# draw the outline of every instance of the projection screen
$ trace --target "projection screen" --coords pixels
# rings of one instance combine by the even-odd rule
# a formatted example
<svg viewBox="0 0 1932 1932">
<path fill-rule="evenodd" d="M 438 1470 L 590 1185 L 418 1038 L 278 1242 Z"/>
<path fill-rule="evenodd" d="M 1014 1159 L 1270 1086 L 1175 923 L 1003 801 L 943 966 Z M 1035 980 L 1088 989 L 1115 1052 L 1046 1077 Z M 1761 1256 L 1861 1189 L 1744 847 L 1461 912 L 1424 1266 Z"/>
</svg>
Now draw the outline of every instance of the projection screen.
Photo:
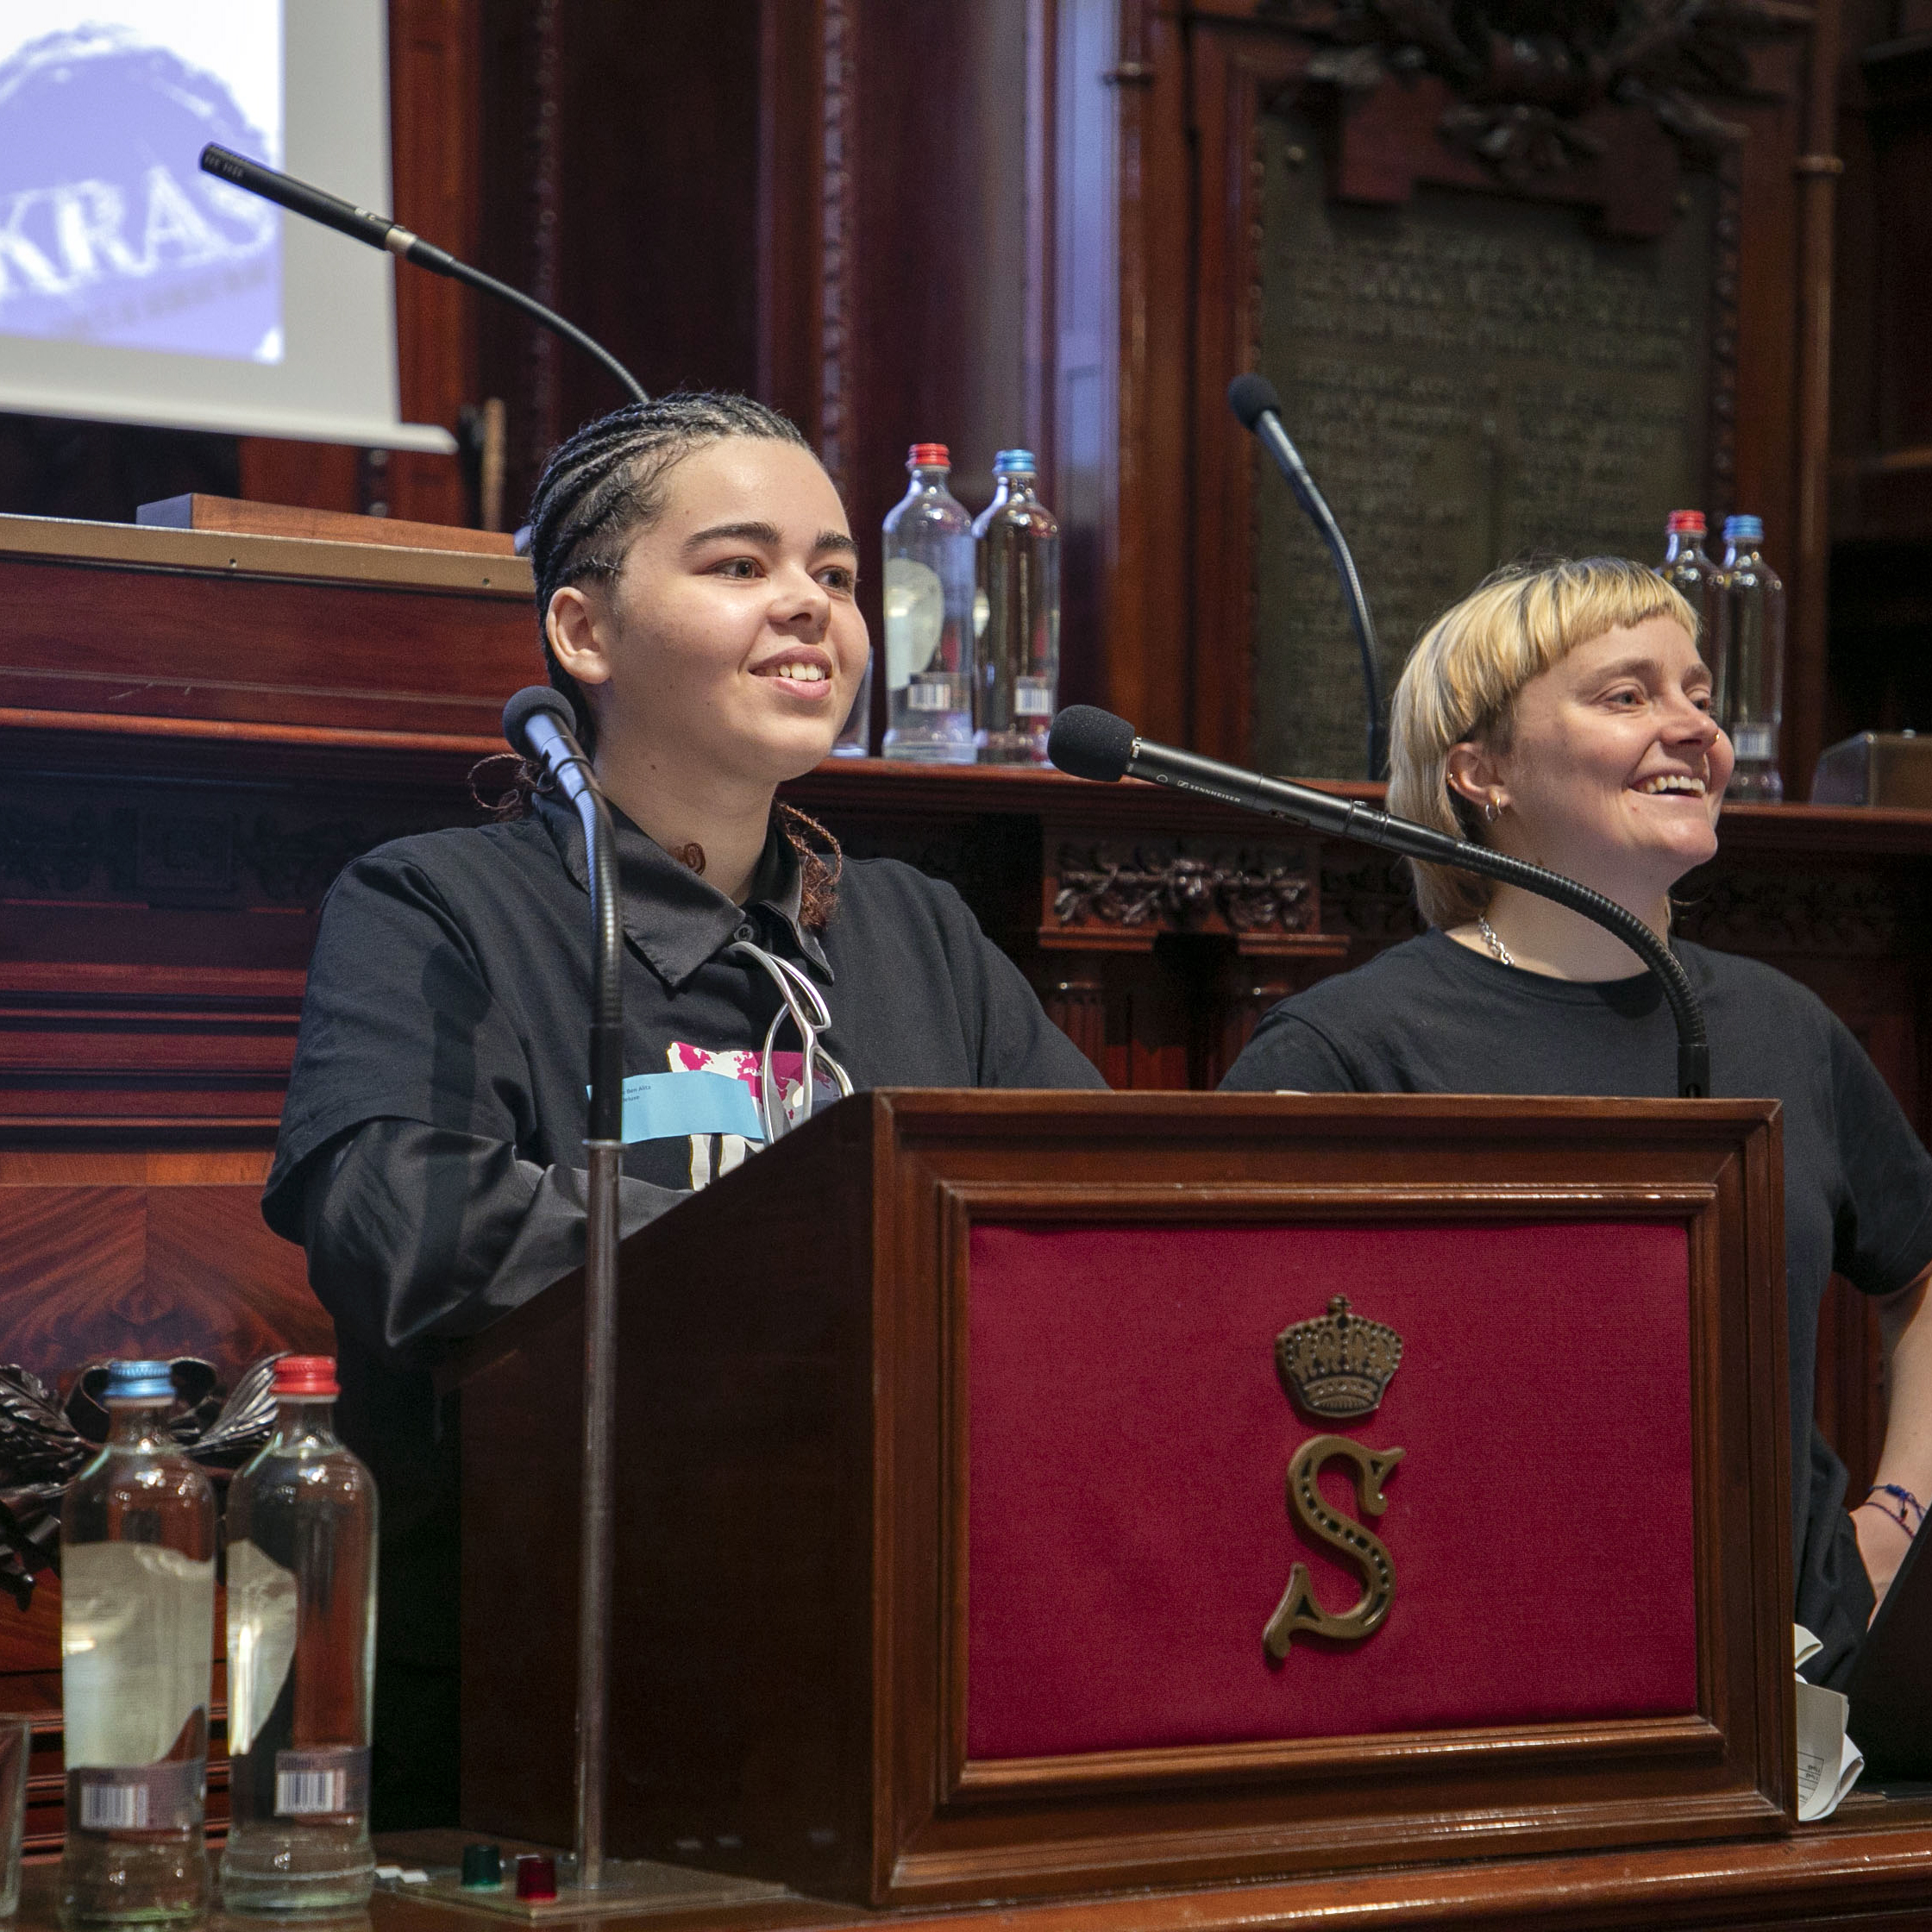
<svg viewBox="0 0 1932 1932">
<path fill-rule="evenodd" d="M 365 208 L 390 209 L 386 0 L 8 0 L 0 9 L 0 410 L 448 453 L 455 440 L 442 428 L 399 423 L 392 258 L 279 210 L 198 171 L 198 151 L 210 139 L 284 169 Z"/>
</svg>

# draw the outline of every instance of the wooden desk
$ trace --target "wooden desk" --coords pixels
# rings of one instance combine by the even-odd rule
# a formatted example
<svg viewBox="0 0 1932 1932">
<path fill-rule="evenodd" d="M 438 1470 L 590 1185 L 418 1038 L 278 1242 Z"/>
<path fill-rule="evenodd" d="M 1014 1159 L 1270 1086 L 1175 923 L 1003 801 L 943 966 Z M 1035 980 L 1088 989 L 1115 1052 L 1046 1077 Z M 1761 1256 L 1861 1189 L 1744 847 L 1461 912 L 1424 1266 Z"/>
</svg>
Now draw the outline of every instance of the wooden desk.
<svg viewBox="0 0 1932 1932">
<path fill-rule="evenodd" d="M 321 899 L 344 862 L 389 837 L 474 819 L 467 774 L 492 751 L 502 698 L 540 673 L 526 568 L 515 559 L 299 539 L 0 518 L 0 1356 L 54 1375 L 107 1348 L 205 1354 L 230 1372 L 271 1347 L 329 1345 L 296 1251 L 267 1233 L 255 1206 L 270 1155 Z M 891 852 L 952 881 L 1034 980 L 1055 1017 L 1120 1087 L 1211 1086 L 1266 1004 L 1414 931 L 1406 888 L 1393 862 L 1141 786 L 1089 787 L 1049 772 L 911 768 L 858 761 L 829 765 L 788 790 L 857 853 Z M 1923 1134 L 1932 1124 L 1932 813 L 1746 806 L 1726 812 L 1722 856 L 1680 894 L 1690 936 L 1766 959 L 1816 988 L 1862 1038 Z M 1888 1825 L 1881 1849 L 1763 1850 L 1718 1875 L 1705 1854 L 1672 1877 L 1667 1853 L 1616 1861 L 1618 1897 L 1689 1897 L 1701 1871 L 1734 1891 L 1739 1916 L 1799 1898 L 1789 1874 L 1815 1872 L 1818 1899 L 1839 1898 L 1868 1852 L 1880 1874 L 1932 1844 Z M 1870 1465 L 1882 1419 L 1867 1310 L 1842 1299 L 1820 1337 L 1819 1412 L 1857 1476 Z M 57 1714 L 55 1592 L 43 1589 L 27 1619 L 0 1603 L 0 1703 Z M 1419 1879 L 1400 1910 L 1414 1922 L 1452 1923 L 1461 1908 Z M 1283 1923 L 1317 1895 L 1264 1887 Z M 1551 1911 L 1555 1894 L 1531 1877 L 1520 1916 Z M 1865 1846 L 1840 1834 L 1803 1844 Z"/>
<path fill-rule="evenodd" d="M 931 1911 L 869 1911 L 794 1895 L 761 1905 L 722 1903 L 659 1913 L 555 1918 L 546 1924 L 590 1932 L 840 1932 L 856 1927 L 884 1932 L 1301 1932 L 1370 1926 L 1449 1932 L 1588 1925 L 1595 1932 L 1686 1932 L 1710 1927 L 1779 1928 L 1783 1931 L 1923 1924 L 1932 1860 L 1932 1802 L 1854 1796 L 1834 1818 L 1772 1843 L 1501 1861 L 1479 1867 L 1421 1866 L 1405 1871 L 1202 1889 L 1150 1890 L 1020 1906 L 994 1904 Z M 518 1922 L 411 1896 L 408 1888 L 381 1886 L 366 1917 L 330 1922 L 339 1929 L 367 1924 L 375 1932 L 482 1932 Z M 17 1922 L 21 1932 L 58 1932 L 58 1865 L 50 1860 L 28 1866 Z M 423 1831 L 379 1840 L 380 1856 L 417 1867 L 455 1866 L 467 1835 Z M 260 1932 L 260 1923 L 214 1914 L 208 1932 Z"/>
</svg>

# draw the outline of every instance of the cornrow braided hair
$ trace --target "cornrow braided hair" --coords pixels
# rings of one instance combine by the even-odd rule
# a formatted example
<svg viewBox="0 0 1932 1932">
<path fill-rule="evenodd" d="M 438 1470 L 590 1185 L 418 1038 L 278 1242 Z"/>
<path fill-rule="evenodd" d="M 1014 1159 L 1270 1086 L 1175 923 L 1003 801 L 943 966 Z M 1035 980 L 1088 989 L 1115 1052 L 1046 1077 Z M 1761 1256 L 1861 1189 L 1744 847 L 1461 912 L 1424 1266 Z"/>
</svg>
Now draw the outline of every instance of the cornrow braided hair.
<svg viewBox="0 0 1932 1932">
<path fill-rule="evenodd" d="M 735 437 L 775 441 L 809 449 L 810 444 L 790 419 L 750 398 L 725 392 L 676 392 L 623 407 L 584 426 L 552 453 L 539 479 L 529 515 L 528 552 L 533 569 L 541 643 L 550 683 L 569 699 L 577 715 L 579 740 L 588 755 L 595 750 L 595 719 L 582 692 L 555 659 L 548 634 L 548 612 L 555 591 L 568 585 L 615 579 L 630 537 L 662 511 L 665 477 L 681 459 L 711 443 Z"/>
<path fill-rule="evenodd" d="M 587 755 L 595 755 L 596 718 L 585 693 L 555 656 L 548 630 L 548 612 L 554 593 L 567 585 L 615 579 L 631 537 L 662 513 L 667 475 L 681 459 L 713 442 L 739 437 L 781 442 L 809 450 L 811 444 L 790 419 L 751 398 L 728 392 L 680 392 L 628 405 L 584 426 L 552 452 L 539 479 L 528 517 L 527 551 L 533 570 L 541 648 L 550 684 L 569 699 L 576 718 L 578 740 Z M 842 857 L 836 839 L 821 826 L 789 806 L 776 806 L 773 819 L 799 857 L 801 871 L 801 924 L 821 930 L 832 918 Z M 518 759 L 508 789 L 492 799 L 478 790 L 479 775 L 505 756 L 481 761 L 471 774 L 472 795 L 489 816 L 500 820 L 523 817 L 547 781 L 537 769 Z M 808 831 L 830 847 L 830 863 L 808 840 Z"/>
</svg>

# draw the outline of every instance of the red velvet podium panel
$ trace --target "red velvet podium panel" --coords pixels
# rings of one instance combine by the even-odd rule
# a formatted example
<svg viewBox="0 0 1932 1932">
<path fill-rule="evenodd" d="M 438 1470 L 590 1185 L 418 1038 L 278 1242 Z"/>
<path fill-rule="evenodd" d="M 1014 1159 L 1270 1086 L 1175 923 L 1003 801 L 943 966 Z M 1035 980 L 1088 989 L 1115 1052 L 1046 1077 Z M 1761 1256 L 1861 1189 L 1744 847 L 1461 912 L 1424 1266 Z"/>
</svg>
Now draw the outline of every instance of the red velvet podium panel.
<svg viewBox="0 0 1932 1932">
<path fill-rule="evenodd" d="M 1778 1833 L 1789 1828 L 1792 1775 L 1780 1152 L 1769 1103 L 888 1093 L 845 1102 L 625 1244 L 612 1848 L 752 1874 L 869 1904 L 1000 1897 Z M 580 1290 L 565 1282 L 466 1348 L 455 1364 L 464 1458 L 464 1823 L 503 1835 L 568 1840 Z M 1339 1456 L 1314 1478 L 1347 1537 L 1372 1531 L 1394 1571 L 1387 1617 L 1360 1640 L 1299 1633 L 1275 1656 L 1263 1639 L 1297 1562 L 1330 1614 L 1364 1596 L 1364 1575 L 1289 1513 L 1289 1460 L 1320 1435 L 1385 1455 L 1380 1514 L 1364 1508 Z M 1334 1295 L 1401 1336 L 1401 1361 L 1369 1414 L 1311 1414 L 1276 1374 L 1276 1335 L 1326 1313 Z"/>
<path fill-rule="evenodd" d="M 1371 1226 L 975 1226 L 969 1276 L 967 1749 L 971 1763 L 1384 1733 L 1687 1716 L 1697 1703 L 1688 1248 L 1682 1227 L 1613 1222 L 1497 1222 Z M 1270 1667 L 1258 1640 L 1295 1559 L 1310 1563 L 1320 1601 L 1343 1609 L 1360 1594 L 1362 1578 L 1287 1515 L 1280 1467 L 1301 1440 L 1333 1430 L 1405 1451 L 1374 1528 L 1397 1556 L 1398 1593 L 1384 1627 L 1360 1644 L 1316 1643 Z M 1378 1412 L 1352 1425 L 1291 1411 L 1265 1342 L 1296 1300 L 1319 1314 L 1329 1284 L 1346 1285 L 1360 1311 L 1398 1329 L 1406 1354 Z"/>
</svg>

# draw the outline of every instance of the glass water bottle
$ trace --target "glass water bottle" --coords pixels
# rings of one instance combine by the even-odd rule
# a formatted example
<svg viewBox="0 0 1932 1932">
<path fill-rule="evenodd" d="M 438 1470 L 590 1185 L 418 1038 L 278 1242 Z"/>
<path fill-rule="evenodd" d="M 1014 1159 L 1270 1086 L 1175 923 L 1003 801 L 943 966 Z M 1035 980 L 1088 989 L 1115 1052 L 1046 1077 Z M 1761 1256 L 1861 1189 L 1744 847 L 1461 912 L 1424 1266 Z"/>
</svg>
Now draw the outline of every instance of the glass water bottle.
<svg viewBox="0 0 1932 1932">
<path fill-rule="evenodd" d="M 1744 801 L 1779 802 L 1783 795 L 1779 755 L 1785 645 L 1785 588 L 1762 557 L 1763 524 L 1756 516 L 1732 516 L 1724 524 L 1726 550 L 1721 577 L 1719 637 L 1716 672 L 1718 717 L 1731 737 L 1736 761 L 1728 795 Z"/>
<path fill-rule="evenodd" d="M 333 1433 L 334 1360 L 324 1357 L 290 1357 L 275 1364 L 276 1426 L 271 1440 L 233 1478 L 227 1507 L 228 1632 L 231 1826 L 220 1865 L 224 1905 L 239 1911 L 342 1910 L 368 1899 L 375 1871 L 367 1822 L 374 1632 L 377 1498 L 373 1477 Z"/>
<path fill-rule="evenodd" d="M 1047 763 L 1047 737 L 1057 701 L 1058 668 L 1059 574 L 1057 524 L 1034 492 L 1034 456 L 1025 449 L 1000 451 L 995 460 L 995 496 L 975 524 L 979 596 L 983 599 L 984 620 L 980 643 L 982 668 L 977 746 L 982 762 Z"/>
<path fill-rule="evenodd" d="M 866 757 L 871 754 L 871 701 L 874 655 L 869 652 L 850 711 L 831 750 L 836 757 Z"/>
<path fill-rule="evenodd" d="M 906 466 L 912 480 L 907 492 L 883 524 L 883 597 L 888 713 L 882 751 L 887 758 L 934 762 L 972 762 L 974 756 L 973 676 L 974 544 L 972 519 L 947 488 L 950 456 L 944 444 L 913 444 Z"/>
<path fill-rule="evenodd" d="M 1706 519 L 1700 511 L 1674 511 L 1668 516 L 1665 556 L 1657 574 L 1682 594 L 1697 614 L 1699 628 L 1697 644 L 1715 671 L 1720 623 L 1719 610 L 1722 572 L 1705 550 Z"/>
<path fill-rule="evenodd" d="M 215 1591 L 216 1519 L 212 1484 L 175 1442 L 166 1424 L 175 1395 L 167 1363 L 135 1360 L 110 1363 L 104 1402 L 111 1421 L 106 1446 L 68 1484 L 61 1521 L 62 1672 L 67 1835 L 61 1871 L 62 1916 L 71 1923 L 131 1923 L 194 1916 L 206 1908 L 210 1885 L 204 1830 Z"/>
</svg>

